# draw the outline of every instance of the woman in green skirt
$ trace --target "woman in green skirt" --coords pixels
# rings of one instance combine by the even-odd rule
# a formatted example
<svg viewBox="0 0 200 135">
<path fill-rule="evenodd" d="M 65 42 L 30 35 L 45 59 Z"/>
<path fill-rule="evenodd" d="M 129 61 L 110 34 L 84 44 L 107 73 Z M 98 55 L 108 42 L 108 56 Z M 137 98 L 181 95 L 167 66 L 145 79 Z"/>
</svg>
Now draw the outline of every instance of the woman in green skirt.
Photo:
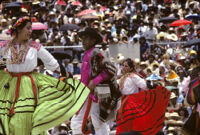
<svg viewBox="0 0 200 135">
<path fill-rule="evenodd" d="M 55 78 L 38 73 L 33 71 L 37 65 L 37 58 L 40 58 L 43 62 L 46 68 L 50 70 L 59 72 L 60 70 L 58 62 L 54 58 L 42 45 L 30 40 L 31 35 L 32 31 L 31 21 L 29 17 L 25 16 L 20 18 L 15 22 L 10 30 L 13 39 L 9 41 L 4 41 L 0 42 L 0 55 L 6 59 L 6 63 L 7 71 L 0 71 L 0 134 L 11 135 L 39 135 L 45 134 L 45 131 L 54 126 L 58 125 L 67 120 L 75 114 L 81 107 L 90 92 L 90 90 L 78 80 L 69 79 L 65 82 L 60 81 Z"/>
</svg>

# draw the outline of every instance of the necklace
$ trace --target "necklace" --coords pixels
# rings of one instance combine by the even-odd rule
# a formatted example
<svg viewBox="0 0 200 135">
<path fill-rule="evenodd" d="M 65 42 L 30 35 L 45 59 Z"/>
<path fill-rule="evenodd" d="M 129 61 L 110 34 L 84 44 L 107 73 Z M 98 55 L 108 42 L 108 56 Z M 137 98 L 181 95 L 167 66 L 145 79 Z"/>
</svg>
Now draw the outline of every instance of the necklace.
<svg viewBox="0 0 200 135">
<path fill-rule="evenodd" d="M 11 60 L 10 58 L 7 62 L 7 64 L 19 64 L 23 62 L 23 58 L 27 50 L 28 46 L 28 42 L 26 42 L 22 45 L 20 49 L 19 48 L 19 52 L 18 53 L 18 48 L 17 50 L 14 46 L 14 42 L 13 41 L 15 40 L 12 40 L 8 42 L 8 45 L 5 50 L 4 54 L 9 52 L 8 51 L 10 48 L 11 54 Z"/>
</svg>

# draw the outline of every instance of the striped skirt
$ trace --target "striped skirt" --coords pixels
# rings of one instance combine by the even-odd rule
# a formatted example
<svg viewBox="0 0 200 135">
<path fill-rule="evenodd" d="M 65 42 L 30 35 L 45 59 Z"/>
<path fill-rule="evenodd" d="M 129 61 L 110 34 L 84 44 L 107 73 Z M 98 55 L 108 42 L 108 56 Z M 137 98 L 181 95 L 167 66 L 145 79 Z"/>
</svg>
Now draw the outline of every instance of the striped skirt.
<svg viewBox="0 0 200 135">
<path fill-rule="evenodd" d="M 78 80 L 70 79 L 65 83 L 49 76 L 44 75 L 40 73 L 34 72 L 28 76 L 24 74 L 21 78 L 18 96 L 15 102 L 16 94 L 16 88 L 18 81 L 18 77 L 11 76 L 8 72 L 4 71 L 0 71 L 0 134 L 13 135 L 40 135 L 45 134 L 45 131 L 54 126 L 58 125 L 67 120 L 71 118 L 80 108 L 87 98 L 90 91 L 87 87 Z M 33 86 L 30 76 L 32 77 L 34 81 L 36 88 L 36 93 L 34 93 Z M 15 109 L 14 110 L 14 114 L 11 115 L 11 108 Z M 6 88 L 5 84 L 9 84 Z"/>
<path fill-rule="evenodd" d="M 121 106 L 117 113 L 117 120 L 116 118 L 117 124 L 117 128 L 116 135 L 126 132 L 134 131 L 138 131 L 139 132 L 143 135 L 154 135 L 159 131 L 162 129 L 164 123 L 165 117 L 165 113 L 171 93 L 168 90 L 161 86 L 158 87 L 154 89 L 130 95 L 129 95 L 123 97 Z"/>
</svg>

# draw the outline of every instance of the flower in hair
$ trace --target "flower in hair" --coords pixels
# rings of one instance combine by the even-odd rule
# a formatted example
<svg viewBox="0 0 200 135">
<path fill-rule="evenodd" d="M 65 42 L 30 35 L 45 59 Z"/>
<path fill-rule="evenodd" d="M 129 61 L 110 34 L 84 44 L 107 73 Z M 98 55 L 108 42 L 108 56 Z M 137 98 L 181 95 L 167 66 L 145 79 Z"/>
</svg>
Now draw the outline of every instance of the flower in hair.
<svg viewBox="0 0 200 135">
<path fill-rule="evenodd" d="M 16 22 L 12 27 L 16 28 L 16 27 L 20 25 L 23 21 L 31 19 L 27 16 L 25 16 L 20 18 L 16 21 Z"/>
<path fill-rule="evenodd" d="M 11 35 L 13 30 L 14 31 L 23 21 L 31 19 L 27 16 L 25 16 L 20 18 L 19 18 L 13 26 L 9 26 L 9 32 Z"/>
</svg>

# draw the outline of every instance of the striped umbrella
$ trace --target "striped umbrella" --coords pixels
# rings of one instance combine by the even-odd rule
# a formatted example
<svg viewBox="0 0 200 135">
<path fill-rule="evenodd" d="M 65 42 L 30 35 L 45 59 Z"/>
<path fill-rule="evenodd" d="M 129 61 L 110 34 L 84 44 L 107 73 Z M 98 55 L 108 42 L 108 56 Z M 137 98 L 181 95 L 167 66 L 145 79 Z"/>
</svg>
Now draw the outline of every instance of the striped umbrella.
<svg viewBox="0 0 200 135">
<path fill-rule="evenodd" d="M 87 10 L 84 10 L 80 12 L 79 12 L 77 16 L 81 16 L 91 14 L 96 12 L 96 10 L 89 9 L 85 9 Z"/>
<path fill-rule="evenodd" d="M 32 25 L 32 30 L 44 30 L 49 28 L 44 24 L 40 22 L 33 22 Z"/>
</svg>

